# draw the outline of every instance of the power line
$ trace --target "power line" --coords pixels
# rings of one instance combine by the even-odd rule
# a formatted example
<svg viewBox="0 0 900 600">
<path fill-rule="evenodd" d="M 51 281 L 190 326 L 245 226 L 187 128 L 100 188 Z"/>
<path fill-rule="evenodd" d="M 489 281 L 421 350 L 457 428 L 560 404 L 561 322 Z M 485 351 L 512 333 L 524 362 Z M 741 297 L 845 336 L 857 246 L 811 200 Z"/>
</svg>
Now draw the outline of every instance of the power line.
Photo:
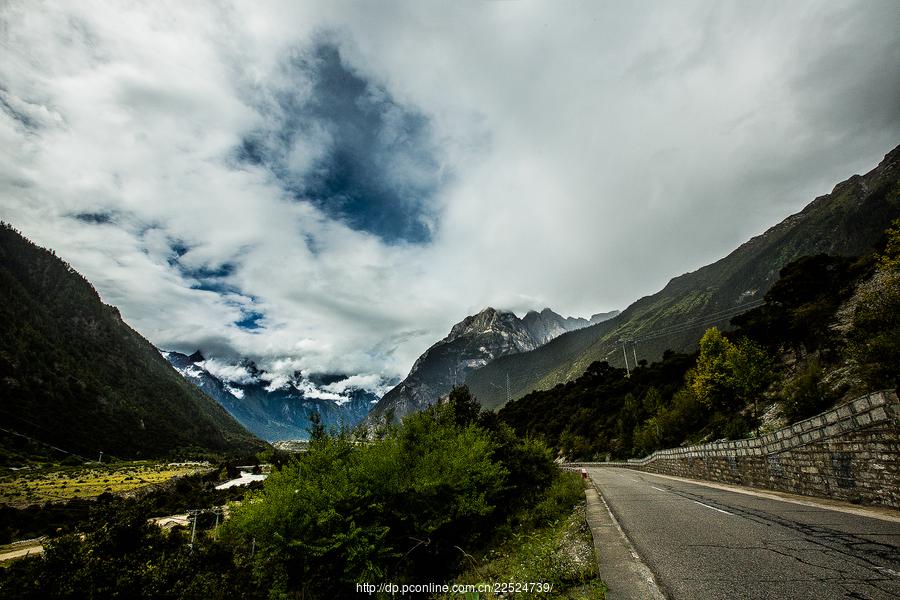
<svg viewBox="0 0 900 600">
<path fill-rule="evenodd" d="M 633 339 L 632 342 L 644 342 L 659 338 L 671 336 L 691 331 L 701 327 L 714 324 L 719 322 L 728 316 L 721 316 L 714 318 L 690 323 L 679 328 L 652 334 Z M 741 313 L 733 313 L 736 315 Z"/>
<path fill-rule="evenodd" d="M 765 300 L 758 300 L 753 302 L 738 306 L 713 312 L 685 322 L 679 323 L 653 330 L 649 333 L 627 340 L 634 342 L 645 341 L 679 333 L 695 328 L 699 326 L 720 321 L 730 316 L 742 313 L 757 307 L 763 304 Z"/>
<path fill-rule="evenodd" d="M 743 305 L 722 309 L 696 317 L 687 321 L 666 326 L 653 330 L 653 334 L 657 334 L 664 333 L 669 330 L 679 329 L 685 326 L 689 326 L 695 323 L 712 319 L 718 320 L 726 318 L 733 313 L 738 313 L 753 309 L 763 304 L 764 300 L 760 299 Z"/>
<path fill-rule="evenodd" d="M 510 380 L 508 372 L 506 374 L 506 389 L 507 403 L 511 403 L 511 397 Z"/>
<path fill-rule="evenodd" d="M 221 507 L 215 507 L 211 508 L 199 508 L 188 510 L 187 513 L 190 519 L 192 516 L 192 529 L 190 545 L 189 546 L 192 554 L 193 553 L 196 534 L 197 520 L 201 514 L 207 514 L 211 513 L 215 514 L 216 519 L 214 529 L 219 526 L 220 519 L 220 515 L 224 516 Z"/>
<path fill-rule="evenodd" d="M 511 402 L 511 390 L 509 374 L 507 371 L 505 378 L 506 380 L 506 388 L 505 386 L 506 393 L 507 403 Z M 499 385 L 493 382 L 489 382 L 490 385 L 497 388 L 502 390 L 503 388 Z"/>
<path fill-rule="evenodd" d="M 622 349 L 626 370 L 630 377 L 630 370 L 627 353 L 627 345 L 631 342 L 635 369 L 638 362 L 636 350 L 637 343 L 675 335 L 691 331 L 703 326 L 713 324 L 731 316 L 735 316 L 762 305 L 766 300 L 759 299 L 748 303 L 720 310 L 680 323 L 653 330 L 642 336 L 631 338 L 620 338 L 615 345 L 622 344 Z M 606 356 L 608 356 L 616 350 L 615 346 Z"/>
<path fill-rule="evenodd" d="M 0 427 L 0 431 L 13 435 L 18 436 L 43 445 L 53 450 L 79 458 L 86 462 L 90 460 L 87 458 L 74 452 L 71 452 L 36 438 L 11 430 Z"/>
</svg>

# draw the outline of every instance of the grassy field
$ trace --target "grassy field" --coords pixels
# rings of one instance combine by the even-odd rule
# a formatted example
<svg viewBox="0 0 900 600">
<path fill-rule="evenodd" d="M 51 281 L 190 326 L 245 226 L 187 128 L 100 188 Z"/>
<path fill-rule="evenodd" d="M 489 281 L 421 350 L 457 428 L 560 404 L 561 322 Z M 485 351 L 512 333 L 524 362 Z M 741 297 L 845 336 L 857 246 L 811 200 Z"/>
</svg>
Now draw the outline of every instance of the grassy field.
<svg viewBox="0 0 900 600">
<path fill-rule="evenodd" d="M 97 496 L 105 492 L 116 493 L 127 492 L 145 486 L 164 482 L 174 477 L 192 474 L 207 470 L 204 466 L 196 464 L 161 463 L 149 461 L 97 464 L 73 467 L 57 467 L 26 471 L 6 472 L 0 476 L 0 504 L 19 507 L 51 501 L 55 502 L 78 498 L 88 498 Z"/>
</svg>

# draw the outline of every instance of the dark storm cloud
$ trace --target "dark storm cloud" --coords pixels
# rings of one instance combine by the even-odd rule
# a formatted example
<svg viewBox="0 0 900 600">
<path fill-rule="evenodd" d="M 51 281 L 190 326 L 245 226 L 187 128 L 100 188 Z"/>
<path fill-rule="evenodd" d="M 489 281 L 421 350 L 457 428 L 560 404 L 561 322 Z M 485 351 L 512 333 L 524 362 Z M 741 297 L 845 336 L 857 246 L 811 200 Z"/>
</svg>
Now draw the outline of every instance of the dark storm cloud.
<svg viewBox="0 0 900 600">
<path fill-rule="evenodd" d="M 866 172 L 900 141 L 900 57 L 896 0 L 621 2 L 297 2 L 262 3 L 5 4 L 0 17 L 0 216 L 68 260 L 141 332 L 159 346 L 231 360 L 249 356 L 272 373 L 350 373 L 370 387 L 407 373 L 414 359 L 464 316 L 489 305 L 523 310 L 547 307 L 581 316 L 622 307 L 661 288 L 671 277 L 714 261 L 855 173 Z"/>
<path fill-rule="evenodd" d="M 386 90 L 357 73 L 344 62 L 336 41 L 318 41 L 309 50 L 295 50 L 283 66 L 287 84 L 267 95 L 275 106 L 261 106 L 268 117 L 265 129 L 247 133 L 235 153 L 240 161 L 270 169 L 298 201 L 309 201 L 330 216 L 341 220 L 354 229 L 378 235 L 387 242 L 427 242 L 431 237 L 436 212 L 430 204 L 441 183 L 428 118 L 420 112 L 396 102 Z M 299 147 L 306 155 L 299 165 L 290 157 Z"/>
<path fill-rule="evenodd" d="M 73 215 L 74 218 L 84 223 L 95 224 L 108 224 L 113 222 L 115 215 L 113 212 L 84 212 Z"/>
</svg>

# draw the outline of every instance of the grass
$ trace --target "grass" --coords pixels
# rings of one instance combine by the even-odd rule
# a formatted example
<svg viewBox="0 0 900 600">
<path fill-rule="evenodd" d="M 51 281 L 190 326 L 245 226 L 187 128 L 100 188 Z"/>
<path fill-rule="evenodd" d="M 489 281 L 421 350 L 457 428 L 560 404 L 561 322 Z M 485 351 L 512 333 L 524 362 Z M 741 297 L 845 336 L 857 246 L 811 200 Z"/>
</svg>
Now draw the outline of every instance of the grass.
<svg viewBox="0 0 900 600">
<path fill-rule="evenodd" d="M 32 471 L 19 471 L 0 475 L 0 505 L 22 506 L 69 500 L 75 498 L 93 498 L 105 492 L 121 493 L 170 480 L 174 477 L 195 474 L 205 469 L 200 465 L 182 465 L 144 461 L 131 462 L 71 467 L 58 466 Z"/>
<path fill-rule="evenodd" d="M 551 592 L 523 591 L 512 594 L 488 592 L 438 596 L 442 600 L 485 600 L 514 597 L 518 599 L 547 599 L 552 598 L 602 600 L 605 596 L 606 587 L 599 577 L 590 530 L 586 523 L 583 485 L 577 475 L 565 473 L 549 492 L 547 498 L 535 508 L 544 518 L 557 511 L 561 505 L 567 505 L 556 519 L 534 526 L 524 525 L 508 535 L 505 542 L 488 551 L 481 559 L 469 557 L 473 565 L 453 582 L 459 584 L 514 582 L 537 582 L 553 584 Z"/>
</svg>

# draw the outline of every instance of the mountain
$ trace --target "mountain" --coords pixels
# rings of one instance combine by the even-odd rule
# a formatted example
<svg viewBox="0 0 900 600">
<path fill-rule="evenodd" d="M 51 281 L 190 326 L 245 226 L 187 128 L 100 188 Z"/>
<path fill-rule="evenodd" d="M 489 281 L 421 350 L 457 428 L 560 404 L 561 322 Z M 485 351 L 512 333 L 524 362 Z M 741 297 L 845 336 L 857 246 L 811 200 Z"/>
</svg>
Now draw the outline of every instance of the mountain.
<svg viewBox="0 0 900 600">
<path fill-rule="evenodd" d="M 0 420 L 1 428 L 69 452 L 93 458 L 100 452 L 123 458 L 171 456 L 185 451 L 256 452 L 266 445 L 239 425 L 224 409 L 189 383 L 159 355 L 153 346 L 125 323 L 116 308 L 104 304 L 90 282 L 50 251 L 38 247 L 5 223 L 0 228 Z"/>
<path fill-rule="evenodd" d="M 463 382 L 467 374 L 483 367 L 497 358 L 532 350 L 562 334 L 589 326 L 590 322 L 585 319 L 563 317 L 547 308 L 539 312 L 530 310 L 522 320 L 514 314 L 489 307 L 475 315 L 469 316 L 452 327 L 448 336 L 436 343 L 417 359 L 408 376 L 381 399 L 372 411 L 372 417 L 392 415 L 397 418 L 426 407 L 448 393 L 455 385 Z M 502 376 L 489 383 L 505 388 L 505 381 Z"/>
<path fill-rule="evenodd" d="M 588 322 L 592 325 L 597 324 L 611 319 L 619 315 L 621 311 L 617 310 L 607 312 L 603 313 L 599 313 L 592 315 Z"/>
<path fill-rule="evenodd" d="M 586 327 L 610 319 L 620 312 L 614 311 L 606 313 L 599 313 L 592 316 L 590 320 L 572 317 L 562 317 L 547 307 L 540 312 L 530 311 L 521 319 L 526 330 L 538 346 L 542 345 L 564 333 Z"/>
<path fill-rule="evenodd" d="M 734 315 L 759 305 L 764 295 L 776 280 L 781 268 L 799 257 L 823 253 L 847 256 L 861 255 L 869 252 L 892 220 L 900 216 L 900 151 L 899 147 L 891 151 L 877 167 L 865 175 L 856 175 L 836 185 L 831 193 L 817 198 L 802 210 L 747 242 L 719 261 L 673 279 L 658 293 L 638 300 L 616 317 L 590 327 L 567 333 L 532 351 L 498 358 L 484 368 L 467 374 L 466 383 L 485 408 L 496 408 L 506 403 L 507 391 L 496 388 L 494 383 L 509 377 L 512 398 L 519 398 L 534 390 L 544 390 L 577 378 L 593 361 L 608 360 L 612 365 L 624 367 L 626 358 L 631 365 L 635 359 L 659 360 L 664 350 L 691 351 L 704 330 L 714 324 L 725 329 Z M 621 344 L 618 340 L 635 340 Z"/>
<path fill-rule="evenodd" d="M 348 385 L 335 387 L 347 378 L 343 376 L 322 376 L 314 378 L 305 378 L 298 374 L 288 380 L 277 381 L 248 360 L 241 363 L 238 370 L 244 373 L 235 381 L 228 381 L 211 373 L 205 357 L 198 351 L 189 356 L 176 352 L 162 352 L 163 356 L 188 380 L 216 401 L 245 427 L 258 436 L 269 441 L 308 439 L 311 413 L 318 412 L 325 427 L 354 426 L 365 418 L 379 397 L 370 391 Z M 341 393 L 329 390 L 341 389 Z"/>
</svg>

